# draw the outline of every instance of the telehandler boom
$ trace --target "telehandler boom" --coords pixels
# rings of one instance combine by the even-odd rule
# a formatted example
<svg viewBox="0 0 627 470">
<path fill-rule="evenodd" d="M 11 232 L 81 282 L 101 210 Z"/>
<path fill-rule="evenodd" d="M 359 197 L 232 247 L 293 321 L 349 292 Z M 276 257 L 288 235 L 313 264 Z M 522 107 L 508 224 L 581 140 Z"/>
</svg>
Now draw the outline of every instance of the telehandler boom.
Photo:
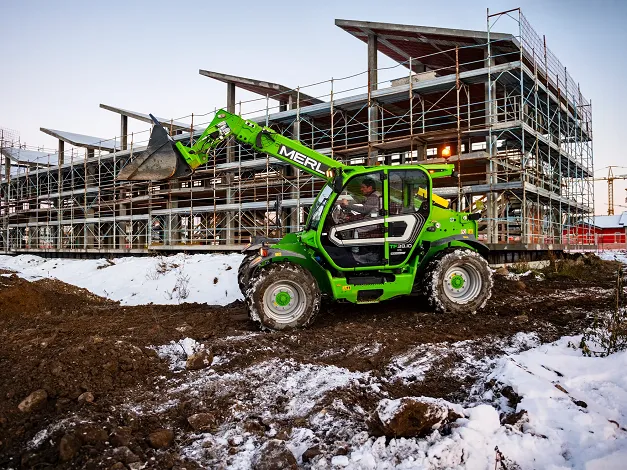
<svg viewBox="0 0 627 470">
<path fill-rule="evenodd" d="M 451 314 L 473 312 L 483 307 L 491 294 L 492 274 L 485 257 L 488 248 L 476 239 L 478 215 L 448 209 L 448 201 L 432 193 L 432 179 L 455 175 L 452 164 L 380 166 L 356 166 L 343 164 L 273 130 L 220 109 L 198 140 L 190 147 L 174 141 L 156 119 L 147 149 L 123 168 L 117 178 L 121 180 L 157 181 L 188 176 L 208 159 L 220 145 L 231 139 L 290 164 L 326 181 L 311 208 L 303 231 L 286 234 L 281 240 L 269 245 L 264 239 L 247 247 L 238 278 L 251 318 L 267 329 L 284 330 L 309 325 L 318 313 L 322 294 L 340 302 L 373 303 L 401 296 L 423 294 L 434 309 Z"/>
</svg>

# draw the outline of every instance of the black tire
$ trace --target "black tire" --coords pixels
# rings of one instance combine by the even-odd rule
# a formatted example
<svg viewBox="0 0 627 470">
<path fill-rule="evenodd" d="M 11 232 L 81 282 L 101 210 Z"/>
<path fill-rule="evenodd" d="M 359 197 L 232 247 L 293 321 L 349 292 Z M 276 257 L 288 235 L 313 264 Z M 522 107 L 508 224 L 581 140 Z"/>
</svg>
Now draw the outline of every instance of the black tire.
<svg viewBox="0 0 627 470">
<path fill-rule="evenodd" d="M 430 305 L 437 311 L 457 314 L 474 313 L 484 307 L 491 295 L 493 285 L 492 272 L 486 260 L 476 252 L 465 249 L 454 249 L 445 251 L 430 262 L 423 277 L 423 288 Z"/>
<path fill-rule="evenodd" d="M 262 329 L 277 330 L 287 330 L 304 327 L 311 323 L 319 311 L 321 295 L 317 282 L 310 272 L 300 266 L 293 263 L 274 263 L 255 271 L 245 296 L 249 313 L 252 320 L 260 324 Z"/>
<path fill-rule="evenodd" d="M 249 268 L 250 263 L 258 254 L 255 252 L 251 253 L 247 253 L 243 259 L 238 269 L 238 284 L 241 292 L 245 295 L 250 279 L 251 271 Z"/>
</svg>

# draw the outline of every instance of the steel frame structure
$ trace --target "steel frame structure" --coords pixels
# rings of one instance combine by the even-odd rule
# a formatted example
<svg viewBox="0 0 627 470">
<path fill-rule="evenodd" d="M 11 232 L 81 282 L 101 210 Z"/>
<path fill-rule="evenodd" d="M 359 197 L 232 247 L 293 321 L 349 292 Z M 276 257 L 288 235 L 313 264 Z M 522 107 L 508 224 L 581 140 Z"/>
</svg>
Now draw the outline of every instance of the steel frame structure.
<svg viewBox="0 0 627 470">
<path fill-rule="evenodd" d="M 487 40 L 481 44 L 438 46 L 437 54 L 410 58 L 392 67 L 370 70 L 354 76 L 291 90 L 296 98 L 289 105 L 273 105 L 273 95 L 240 102 L 234 111 L 289 135 L 320 152 L 352 164 L 448 162 L 456 164 L 460 178 L 439 181 L 435 191 L 463 210 L 483 212 L 479 237 L 496 249 L 544 250 L 594 245 L 593 232 L 571 230 L 592 213 L 594 205 L 591 104 L 582 96 L 579 87 L 518 9 L 487 15 Z M 7 164 L 0 186 L 0 253 L 43 252 L 59 255 L 142 253 L 172 250 L 236 250 L 256 235 L 278 236 L 301 228 L 308 208 L 322 184 L 305 173 L 232 142 L 217 150 L 210 161 L 188 179 L 150 184 L 115 181 L 115 176 L 122 166 L 145 148 L 148 133 L 119 136 L 120 150 L 73 148 L 46 161 Z M 188 132 L 172 129 L 173 138 L 188 143 L 196 137 L 213 113 L 183 117 L 191 122 Z M 517 31 L 505 39 L 503 34 L 494 35 L 494 28 L 508 20 Z M 305 92 L 323 101 L 302 107 L 298 95 Z M 448 146 L 452 155 L 443 159 L 441 149 Z M 378 80 L 354 84 L 366 75 Z M 12 146 L 0 138 L 0 152 Z"/>
</svg>

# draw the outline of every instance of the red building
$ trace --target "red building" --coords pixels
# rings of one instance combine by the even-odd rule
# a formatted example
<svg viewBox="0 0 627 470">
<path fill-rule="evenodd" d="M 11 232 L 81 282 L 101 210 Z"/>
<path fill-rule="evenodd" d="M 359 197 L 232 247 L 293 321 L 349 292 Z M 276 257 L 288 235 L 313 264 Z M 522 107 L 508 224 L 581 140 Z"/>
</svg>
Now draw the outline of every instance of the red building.
<svg viewBox="0 0 627 470">
<path fill-rule="evenodd" d="M 627 211 L 621 214 L 615 215 L 609 215 L 595 216 L 589 219 L 584 223 L 567 231 L 563 234 L 570 234 L 569 239 L 569 244 L 588 244 L 592 243 L 597 245 L 602 249 L 627 249 Z"/>
</svg>

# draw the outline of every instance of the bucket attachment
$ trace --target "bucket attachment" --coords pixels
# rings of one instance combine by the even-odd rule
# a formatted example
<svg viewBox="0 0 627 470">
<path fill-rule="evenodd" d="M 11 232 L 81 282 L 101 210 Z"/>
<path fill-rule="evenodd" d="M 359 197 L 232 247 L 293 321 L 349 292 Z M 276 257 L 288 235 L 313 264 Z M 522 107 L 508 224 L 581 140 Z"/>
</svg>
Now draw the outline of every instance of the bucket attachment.
<svg viewBox="0 0 627 470">
<path fill-rule="evenodd" d="M 163 127 L 155 117 L 150 115 L 155 124 L 154 124 L 147 148 L 136 158 L 125 165 L 118 174 L 116 180 L 143 181 L 156 181 L 184 177 L 191 175 L 193 171 L 175 146 L 174 142 Z"/>
</svg>

